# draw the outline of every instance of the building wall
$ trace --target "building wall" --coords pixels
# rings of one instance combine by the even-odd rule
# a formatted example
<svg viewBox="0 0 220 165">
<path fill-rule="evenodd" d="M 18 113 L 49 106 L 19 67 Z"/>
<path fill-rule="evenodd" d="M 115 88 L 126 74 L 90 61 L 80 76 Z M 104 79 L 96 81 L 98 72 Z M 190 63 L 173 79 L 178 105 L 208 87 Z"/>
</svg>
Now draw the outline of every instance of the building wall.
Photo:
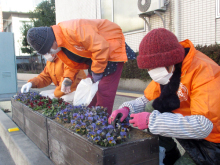
<svg viewBox="0 0 220 165">
<path fill-rule="evenodd" d="M 56 11 L 56 22 L 59 23 L 59 22 L 68 20 L 73 19 L 96 19 L 97 17 L 97 0 L 57 0 L 55 1 Z"/>
<path fill-rule="evenodd" d="M 22 45 L 21 43 L 22 37 L 21 32 L 22 22 L 25 21 L 30 21 L 30 19 L 28 17 L 28 12 L 35 9 L 35 7 L 41 2 L 45 0 L 6 0 L 2 1 L 0 0 L 3 13 L 10 13 L 9 17 L 5 18 L 4 19 L 3 29 L 5 30 L 6 28 L 6 32 L 10 32 L 14 33 L 14 38 L 15 54 L 16 56 L 25 55 L 29 55 L 21 52 L 21 49 L 20 49 Z"/>
<path fill-rule="evenodd" d="M 186 39 L 190 39 L 194 44 L 213 44 L 217 41 L 220 41 L 220 18 L 216 20 L 216 14 L 215 12 L 216 8 L 216 4 L 215 0 L 179 0 L 178 12 L 179 16 L 179 23 L 178 30 L 179 34 L 178 39 L 181 41 Z M 87 18 L 88 19 L 100 19 L 100 0 L 56 0 L 56 14 L 57 22 L 59 22 L 71 19 Z M 162 16 L 165 21 L 165 28 L 171 31 L 176 34 L 177 30 L 175 27 L 175 0 L 169 0 L 166 11 L 161 13 Z M 138 51 L 139 45 L 144 36 L 148 33 L 148 28 L 146 24 L 146 32 L 137 32 L 125 34 L 124 33 L 126 41 L 134 51 Z M 151 30 L 156 28 L 160 28 L 164 27 L 161 18 L 156 14 L 147 18 L 151 26 Z"/>
<path fill-rule="evenodd" d="M 216 41 L 219 45 L 220 43 L 220 18 L 216 19 Z"/>
<path fill-rule="evenodd" d="M 30 10 L 34 10 L 37 5 L 44 0 L 1 0 L 2 11 L 4 12 L 8 12 L 10 11 L 15 12 L 19 12 L 24 13 L 24 12 L 28 13 Z"/>
<path fill-rule="evenodd" d="M 21 22 L 26 21 L 30 21 L 30 20 L 27 15 L 21 14 L 13 14 L 12 17 L 12 31 L 14 34 L 14 38 L 15 54 L 16 56 L 27 55 L 27 53 L 22 53 L 21 50 L 22 44 L 22 40 L 23 36 L 22 38 L 21 28 L 23 27 L 23 23 Z"/>
<path fill-rule="evenodd" d="M 12 17 L 10 16 L 3 24 L 3 31 L 8 32 L 12 32 L 12 23 L 11 25 L 12 21 Z"/>
<path fill-rule="evenodd" d="M 194 44 L 214 44 L 215 42 L 215 29 L 216 13 L 215 8 L 216 10 L 216 1 L 214 0 L 181 0 L 180 3 L 180 39 L 183 40 L 187 38 L 191 40 Z"/>
</svg>

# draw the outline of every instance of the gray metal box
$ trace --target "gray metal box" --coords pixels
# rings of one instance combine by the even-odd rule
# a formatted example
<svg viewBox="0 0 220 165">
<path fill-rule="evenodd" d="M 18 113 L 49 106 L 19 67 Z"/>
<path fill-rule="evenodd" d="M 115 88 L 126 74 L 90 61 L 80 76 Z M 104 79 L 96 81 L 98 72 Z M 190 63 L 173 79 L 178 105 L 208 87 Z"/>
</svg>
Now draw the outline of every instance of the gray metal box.
<svg viewBox="0 0 220 165">
<path fill-rule="evenodd" d="M 0 32 L 0 101 L 3 100 L 10 100 L 10 97 L 14 95 L 17 91 L 17 70 L 15 57 L 14 44 L 14 38 L 13 33 L 5 32 Z"/>
</svg>

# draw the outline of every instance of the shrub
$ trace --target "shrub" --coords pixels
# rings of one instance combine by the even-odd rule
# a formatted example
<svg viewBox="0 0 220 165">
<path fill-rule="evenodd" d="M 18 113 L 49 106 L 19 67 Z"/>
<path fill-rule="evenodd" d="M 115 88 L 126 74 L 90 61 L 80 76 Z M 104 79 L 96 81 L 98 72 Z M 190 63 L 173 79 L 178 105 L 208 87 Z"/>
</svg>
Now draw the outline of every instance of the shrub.
<svg viewBox="0 0 220 165">
<path fill-rule="evenodd" d="M 123 68 L 121 78 L 130 79 L 140 79 L 146 81 L 150 79 L 151 79 L 146 69 L 139 69 L 137 64 L 137 60 L 127 60 L 129 61 L 125 63 Z M 136 55 L 138 54 L 137 52 Z"/>
<path fill-rule="evenodd" d="M 123 68 L 121 78 L 130 79 L 135 79 L 133 78 L 144 80 L 144 81 L 149 80 L 151 79 L 146 69 L 139 69 L 137 65 L 137 60 L 127 60 L 129 61 L 125 63 Z M 218 44 L 215 44 L 211 45 L 208 46 L 206 44 L 205 46 L 199 45 L 195 46 L 195 48 L 211 58 L 213 60 L 219 65 L 220 65 L 220 45 Z M 135 54 L 138 55 L 138 52 Z"/>
<path fill-rule="evenodd" d="M 207 46 L 208 45 L 203 46 L 201 45 L 197 45 L 195 48 L 211 58 L 213 60 L 219 65 L 220 65 L 220 45 L 218 44 L 214 44 Z"/>
</svg>

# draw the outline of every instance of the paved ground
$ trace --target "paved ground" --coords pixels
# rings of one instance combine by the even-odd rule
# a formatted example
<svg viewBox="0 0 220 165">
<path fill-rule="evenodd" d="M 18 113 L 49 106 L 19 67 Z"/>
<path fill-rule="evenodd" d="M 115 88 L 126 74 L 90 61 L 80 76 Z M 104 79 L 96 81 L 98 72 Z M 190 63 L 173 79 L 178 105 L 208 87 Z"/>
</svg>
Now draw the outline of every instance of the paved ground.
<svg viewBox="0 0 220 165">
<path fill-rule="evenodd" d="M 118 89 L 117 94 L 115 98 L 114 107 L 113 105 L 113 110 L 116 110 L 123 102 L 127 101 L 132 100 L 143 95 L 143 92 L 130 91 L 126 90 L 119 90 Z M 36 91 L 40 92 L 44 90 L 56 89 L 54 85 L 50 85 L 50 86 L 43 88 L 38 89 L 36 88 L 31 88 L 30 92 L 31 91 Z M 18 86 L 17 91 L 20 91 L 22 86 L 23 85 L 27 82 L 26 81 L 20 80 L 18 80 Z"/>
<path fill-rule="evenodd" d="M 15 164 L 8 150 L 3 142 L 1 138 L 0 139 L 0 165 L 15 165 Z"/>
</svg>

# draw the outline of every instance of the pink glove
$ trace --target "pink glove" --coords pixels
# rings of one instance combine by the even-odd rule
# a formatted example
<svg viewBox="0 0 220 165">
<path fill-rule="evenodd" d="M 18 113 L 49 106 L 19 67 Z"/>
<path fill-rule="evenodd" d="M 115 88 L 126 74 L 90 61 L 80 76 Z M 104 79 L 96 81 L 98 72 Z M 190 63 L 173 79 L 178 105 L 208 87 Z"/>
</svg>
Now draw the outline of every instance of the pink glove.
<svg viewBox="0 0 220 165">
<path fill-rule="evenodd" d="M 147 112 L 140 112 L 142 113 L 132 114 L 129 116 L 134 119 L 129 120 L 129 123 L 132 124 L 133 124 L 134 127 L 138 127 L 140 130 L 147 129 L 148 127 L 149 121 L 149 117 L 151 113 Z"/>
<path fill-rule="evenodd" d="M 128 116 L 129 112 L 129 108 L 127 107 L 123 107 L 123 108 L 113 111 L 111 115 L 108 119 L 108 123 L 110 124 L 114 124 L 118 118 L 119 121 L 119 118 L 122 123 L 124 119 Z"/>
</svg>

